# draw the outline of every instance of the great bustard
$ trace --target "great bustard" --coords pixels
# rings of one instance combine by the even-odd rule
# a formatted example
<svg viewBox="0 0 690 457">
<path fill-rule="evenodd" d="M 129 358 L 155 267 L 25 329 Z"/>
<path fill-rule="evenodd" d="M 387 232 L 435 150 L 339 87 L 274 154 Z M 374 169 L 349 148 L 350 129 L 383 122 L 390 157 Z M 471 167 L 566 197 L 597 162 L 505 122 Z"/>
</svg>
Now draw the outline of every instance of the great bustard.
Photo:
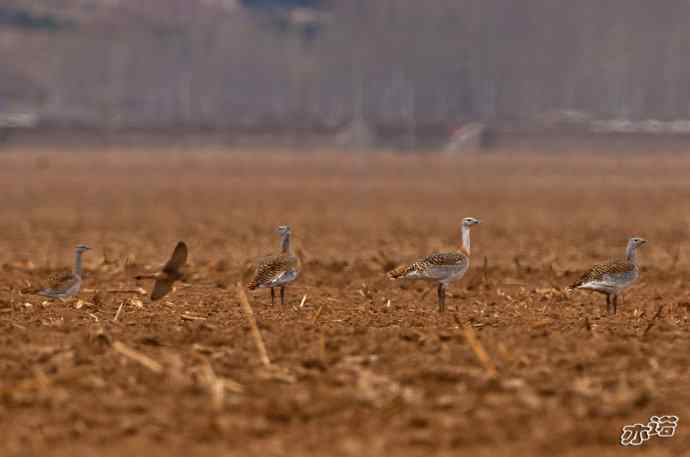
<svg viewBox="0 0 690 457">
<path fill-rule="evenodd" d="M 580 279 L 571 286 L 570 289 L 585 289 L 605 294 L 607 299 L 607 310 L 609 314 L 615 314 L 617 309 L 617 297 L 639 277 L 639 270 L 636 258 L 636 249 L 646 243 L 646 240 L 638 237 L 633 237 L 629 239 L 626 250 L 626 258 L 621 260 L 616 260 L 606 263 L 595 265 L 583 274 Z"/>
<path fill-rule="evenodd" d="M 183 241 L 179 241 L 176 246 L 170 258 L 159 273 L 135 276 L 135 279 L 139 280 L 144 279 L 155 279 L 154 286 L 150 297 L 152 301 L 160 300 L 171 291 L 174 283 L 183 277 L 182 267 L 186 264 L 188 254 L 188 250 L 186 245 Z"/>
<path fill-rule="evenodd" d="M 75 263 L 73 271 L 69 272 L 62 272 L 54 274 L 49 277 L 49 283 L 47 287 L 37 291 L 38 295 L 44 296 L 49 298 L 64 299 L 77 295 L 79 293 L 82 280 L 82 253 L 91 249 L 85 245 L 78 245 L 75 249 Z"/>
<path fill-rule="evenodd" d="M 291 231 L 289 225 L 278 226 L 278 232 L 281 237 L 281 254 L 269 256 L 259 259 L 253 279 L 249 282 L 247 286 L 249 290 L 254 290 L 258 288 L 271 288 L 271 303 L 275 304 L 275 287 L 280 287 L 280 298 L 281 304 L 285 304 L 285 286 L 297 278 L 300 271 L 300 262 L 298 257 L 292 254 L 290 246 L 290 241 Z"/>
<path fill-rule="evenodd" d="M 470 227 L 481 222 L 477 219 L 468 216 L 462 221 L 461 236 L 462 244 L 458 252 L 435 253 L 423 258 L 408 265 L 401 266 L 387 273 L 390 279 L 424 279 L 438 282 L 438 298 L 439 312 L 446 311 L 445 295 L 448 284 L 452 281 L 461 279 L 469 268 L 470 262 Z"/>
</svg>

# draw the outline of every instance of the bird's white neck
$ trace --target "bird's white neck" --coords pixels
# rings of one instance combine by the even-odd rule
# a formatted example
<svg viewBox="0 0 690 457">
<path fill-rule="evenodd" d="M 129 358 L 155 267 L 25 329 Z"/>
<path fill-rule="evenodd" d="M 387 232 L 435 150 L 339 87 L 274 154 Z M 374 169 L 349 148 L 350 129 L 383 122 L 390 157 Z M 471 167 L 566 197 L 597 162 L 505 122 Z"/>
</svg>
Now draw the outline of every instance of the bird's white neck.
<svg viewBox="0 0 690 457">
<path fill-rule="evenodd" d="M 82 251 L 77 250 L 75 254 L 75 261 L 74 274 L 77 276 L 81 277 L 82 275 L 82 257 L 81 259 Z"/>
<path fill-rule="evenodd" d="M 290 233 L 286 233 L 282 235 L 281 245 L 282 253 L 286 254 L 290 252 Z"/>
<path fill-rule="evenodd" d="M 468 256 L 470 253 L 470 227 L 467 225 L 463 225 L 461 230 L 462 236 L 462 246 L 463 250 L 465 250 Z"/>
<path fill-rule="evenodd" d="M 634 264 L 636 263 L 636 247 L 635 243 L 631 240 L 630 240 L 627 247 L 626 252 L 626 256 L 628 261 Z"/>
</svg>

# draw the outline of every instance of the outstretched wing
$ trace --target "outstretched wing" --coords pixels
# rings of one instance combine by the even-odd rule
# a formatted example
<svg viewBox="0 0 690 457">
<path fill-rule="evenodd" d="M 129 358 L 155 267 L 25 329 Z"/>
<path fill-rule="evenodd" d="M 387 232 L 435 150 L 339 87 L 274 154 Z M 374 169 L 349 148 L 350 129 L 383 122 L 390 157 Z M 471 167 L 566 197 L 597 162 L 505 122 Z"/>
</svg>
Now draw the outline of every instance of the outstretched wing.
<svg viewBox="0 0 690 457">
<path fill-rule="evenodd" d="M 165 265 L 162 270 L 163 272 L 168 273 L 174 273 L 178 272 L 181 267 L 185 265 L 188 256 L 188 252 L 187 245 L 183 241 L 179 241 L 176 246 L 173 252 L 171 257 Z"/>
<path fill-rule="evenodd" d="M 172 289 L 174 281 L 166 278 L 159 278 L 155 280 L 153 289 L 150 297 L 153 302 L 160 299 L 167 295 Z"/>
</svg>

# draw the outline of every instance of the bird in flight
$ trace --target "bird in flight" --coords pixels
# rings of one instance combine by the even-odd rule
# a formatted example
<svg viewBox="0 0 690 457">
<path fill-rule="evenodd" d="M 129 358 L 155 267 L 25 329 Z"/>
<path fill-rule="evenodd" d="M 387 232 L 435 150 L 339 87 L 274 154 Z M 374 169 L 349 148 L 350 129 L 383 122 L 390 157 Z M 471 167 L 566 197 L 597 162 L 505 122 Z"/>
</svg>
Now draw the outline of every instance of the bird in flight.
<svg viewBox="0 0 690 457">
<path fill-rule="evenodd" d="M 139 275 L 134 278 L 138 280 L 147 279 L 154 279 L 154 286 L 150 297 L 152 301 L 159 300 L 168 294 L 172 289 L 174 283 L 183 277 L 182 268 L 186 265 L 188 254 L 188 250 L 187 246 L 183 241 L 179 241 L 176 246 L 170 258 L 159 273 Z"/>
</svg>

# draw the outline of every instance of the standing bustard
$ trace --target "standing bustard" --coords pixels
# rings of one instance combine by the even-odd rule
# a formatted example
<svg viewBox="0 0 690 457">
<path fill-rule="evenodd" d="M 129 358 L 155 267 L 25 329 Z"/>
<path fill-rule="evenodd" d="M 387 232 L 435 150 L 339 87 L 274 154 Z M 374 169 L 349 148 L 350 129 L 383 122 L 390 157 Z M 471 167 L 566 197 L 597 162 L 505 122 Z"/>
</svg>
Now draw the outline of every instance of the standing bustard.
<svg viewBox="0 0 690 457">
<path fill-rule="evenodd" d="M 254 290 L 258 288 L 271 288 L 271 304 L 275 303 L 275 287 L 280 287 L 280 296 L 281 304 L 285 304 L 285 286 L 297 278 L 300 271 L 300 262 L 298 257 L 292 254 L 290 247 L 290 241 L 291 231 L 289 225 L 278 226 L 278 232 L 281 237 L 281 254 L 264 257 L 258 261 L 253 279 L 249 282 L 247 286 L 249 290 Z"/>
<path fill-rule="evenodd" d="M 639 270 L 636 259 L 636 249 L 646 243 L 646 240 L 638 237 L 631 237 L 628 242 L 626 252 L 626 259 L 622 260 L 615 260 L 607 263 L 595 265 L 583 274 L 580 279 L 571 286 L 570 289 L 585 289 L 605 294 L 607 299 L 607 310 L 609 314 L 616 314 L 618 295 L 622 294 L 623 290 L 629 287 L 639 276 Z"/>
<path fill-rule="evenodd" d="M 176 246 L 170 258 L 159 273 L 144 275 L 139 275 L 134 278 L 138 280 L 145 279 L 155 279 L 154 286 L 150 298 L 153 301 L 161 299 L 171 291 L 174 283 L 183 277 L 182 268 L 186 263 L 188 255 L 188 250 L 186 245 L 183 241 L 179 241 Z"/>
<path fill-rule="evenodd" d="M 470 262 L 470 227 L 481 222 L 477 218 L 467 217 L 462 221 L 461 236 L 462 244 L 459 251 L 453 252 L 432 254 L 411 264 L 399 267 L 387 273 L 390 279 L 401 279 L 405 278 L 438 281 L 438 298 L 439 312 L 446 311 L 445 294 L 448 285 L 451 281 L 461 279 L 469 268 Z"/>
<path fill-rule="evenodd" d="M 75 264 L 72 272 L 61 272 L 50 276 L 48 287 L 38 291 L 38 295 L 50 298 L 65 299 L 76 295 L 79 293 L 82 280 L 82 253 L 91 249 L 85 245 L 78 245 L 75 249 Z"/>
</svg>

